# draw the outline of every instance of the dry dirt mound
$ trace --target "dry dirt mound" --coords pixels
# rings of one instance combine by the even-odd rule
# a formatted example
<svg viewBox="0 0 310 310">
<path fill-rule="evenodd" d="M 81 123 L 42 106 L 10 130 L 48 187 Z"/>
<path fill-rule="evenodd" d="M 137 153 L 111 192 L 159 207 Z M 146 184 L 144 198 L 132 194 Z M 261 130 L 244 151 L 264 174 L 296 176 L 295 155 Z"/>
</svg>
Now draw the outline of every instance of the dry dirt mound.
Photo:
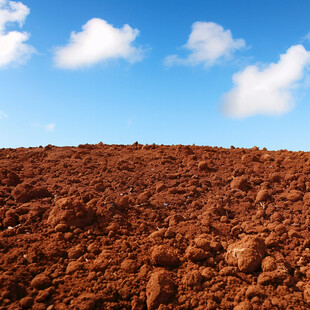
<svg viewBox="0 0 310 310">
<path fill-rule="evenodd" d="M 310 153 L 282 151 L 272 152 L 257 149 L 230 149 L 190 146 L 128 145 L 82 145 L 78 147 L 60 147 L 0 149 L 0 309 L 135 309 L 254 309 L 310 309 Z"/>
</svg>

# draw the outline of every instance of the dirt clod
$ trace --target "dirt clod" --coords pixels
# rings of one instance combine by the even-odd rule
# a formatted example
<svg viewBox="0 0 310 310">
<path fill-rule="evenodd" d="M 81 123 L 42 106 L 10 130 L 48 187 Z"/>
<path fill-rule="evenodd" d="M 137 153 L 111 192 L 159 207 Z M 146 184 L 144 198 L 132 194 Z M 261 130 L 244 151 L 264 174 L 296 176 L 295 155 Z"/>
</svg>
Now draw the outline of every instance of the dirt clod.
<svg viewBox="0 0 310 310">
<path fill-rule="evenodd" d="M 153 310 L 157 309 L 160 305 L 165 304 L 172 302 L 175 292 L 175 285 L 170 275 L 167 271 L 157 271 L 152 274 L 150 279 L 147 284 L 146 289 L 147 302 L 147 306 L 149 310 Z"/>
<path fill-rule="evenodd" d="M 238 266 L 239 270 L 247 273 L 251 273 L 257 270 L 260 266 L 265 254 L 266 248 L 264 241 L 260 238 L 251 236 L 245 236 L 244 238 L 237 242 L 229 246 L 227 250 L 226 257 L 225 257 L 228 264 Z"/>
</svg>

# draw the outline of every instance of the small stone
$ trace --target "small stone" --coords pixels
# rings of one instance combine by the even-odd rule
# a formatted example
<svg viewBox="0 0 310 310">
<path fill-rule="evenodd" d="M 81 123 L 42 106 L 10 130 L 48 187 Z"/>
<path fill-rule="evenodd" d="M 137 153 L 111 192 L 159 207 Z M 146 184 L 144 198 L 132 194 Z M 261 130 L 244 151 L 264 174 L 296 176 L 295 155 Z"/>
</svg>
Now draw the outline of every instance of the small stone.
<svg viewBox="0 0 310 310">
<path fill-rule="evenodd" d="M 154 310 L 158 308 L 162 304 L 166 304 L 174 298 L 175 292 L 175 285 L 171 278 L 170 272 L 164 271 L 157 271 L 152 274 L 148 282 L 146 287 L 147 307 L 148 310 Z"/>
</svg>

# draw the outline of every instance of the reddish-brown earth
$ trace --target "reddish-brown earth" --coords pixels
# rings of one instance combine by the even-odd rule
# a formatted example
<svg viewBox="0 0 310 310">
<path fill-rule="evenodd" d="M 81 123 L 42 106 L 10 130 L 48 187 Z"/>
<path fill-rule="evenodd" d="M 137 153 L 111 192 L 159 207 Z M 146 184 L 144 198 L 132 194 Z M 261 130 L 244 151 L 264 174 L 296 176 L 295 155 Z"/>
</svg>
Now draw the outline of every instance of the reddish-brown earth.
<svg viewBox="0 0 310 310">
<path fill-rule="evenodd" d="M 166 146 L 133 144 L 129 146 L 97 144 L 76 147 L 60 147 L 0 149 L 0 309 L 151 309 L 234 309 L 238 310 L 259 309 L 310 309 L 310 304 L 310 153 L 281 150 L 274 152 L 257 149 L 232 149 L 190 146 Z"/>
</svg>

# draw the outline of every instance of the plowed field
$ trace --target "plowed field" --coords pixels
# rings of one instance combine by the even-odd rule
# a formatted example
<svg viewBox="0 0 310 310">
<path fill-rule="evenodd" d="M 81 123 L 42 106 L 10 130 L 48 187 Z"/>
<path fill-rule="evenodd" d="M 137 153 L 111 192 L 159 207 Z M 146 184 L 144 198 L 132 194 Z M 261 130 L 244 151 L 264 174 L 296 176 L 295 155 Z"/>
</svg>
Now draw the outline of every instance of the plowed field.
<svg viewBox="0 0 310 310">
<path fill-rule="evenodd" d="M 130 145 L 99 145 L 81 145 L 77 147 L 62 147 L 50 146 L 35 148 L 0 149 L 0 309 L 135 309 L 244 309 L 310 309 L 310 153 L 281 150 L 273 152 L 256 148 L 249 149 L 201 147 L 196 146 Z"/>
</svg>

